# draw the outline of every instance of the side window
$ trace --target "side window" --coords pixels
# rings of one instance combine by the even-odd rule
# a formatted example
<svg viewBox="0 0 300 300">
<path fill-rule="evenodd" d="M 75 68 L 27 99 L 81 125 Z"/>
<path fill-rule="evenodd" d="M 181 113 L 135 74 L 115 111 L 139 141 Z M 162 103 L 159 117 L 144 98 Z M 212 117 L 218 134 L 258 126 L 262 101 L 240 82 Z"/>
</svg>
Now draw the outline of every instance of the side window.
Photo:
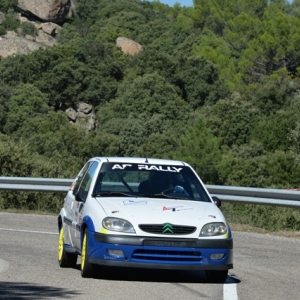
<svg viewBox="0 0 300 300">
<path fill-rule="evenodd" d="M 90 188 L 91 182 L 95 173 L 96 170 L 98 166 L 98 164 L 97 162 L 93 162 L 88 170 L 84 176 L 82 180 L 82 182 L 79 188 L 79 190 L 82 190 L 88 192 L 89 188 Z"/>
<path fill-rule="evenodd" d="M 194 199 L 200 201 L 207 202 L 211 202 L 208 196 L 198 180 L 193 180 L 193 178 L 191 184 L 194 196 Z"/>
<path fill-rule="evenodd" d="M 73 195 L 75 195 L 79 189 L 80 186 L 84 177 L 84 176 L 93 162 L 88 162 L 82 169 L 77 179 L 73 189 Z"/>
</svg>

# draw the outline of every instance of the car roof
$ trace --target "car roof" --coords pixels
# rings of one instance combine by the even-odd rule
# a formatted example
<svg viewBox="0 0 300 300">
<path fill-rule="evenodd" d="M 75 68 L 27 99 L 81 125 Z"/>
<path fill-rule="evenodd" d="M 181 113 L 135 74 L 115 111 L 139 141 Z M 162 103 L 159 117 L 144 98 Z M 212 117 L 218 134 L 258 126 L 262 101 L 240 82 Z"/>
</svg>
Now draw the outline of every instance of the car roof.
<svg viewBox="0 0 300 300">
<path fill-rule="evenodd" d="M 160 159 L 154 158 L 150 158 L 142 157 L 144 158 L 138 157 L 93 157 L 95 158 L 91 158 L 91 160 L 95 160 L 103 162 L 122 163 L 138 163 L 145 164 L 143 163 L 154 164 L 173 165 L 179 165 L 188 166 L 190 165 L 182 161 L 176 160 Z"/>
</svg>

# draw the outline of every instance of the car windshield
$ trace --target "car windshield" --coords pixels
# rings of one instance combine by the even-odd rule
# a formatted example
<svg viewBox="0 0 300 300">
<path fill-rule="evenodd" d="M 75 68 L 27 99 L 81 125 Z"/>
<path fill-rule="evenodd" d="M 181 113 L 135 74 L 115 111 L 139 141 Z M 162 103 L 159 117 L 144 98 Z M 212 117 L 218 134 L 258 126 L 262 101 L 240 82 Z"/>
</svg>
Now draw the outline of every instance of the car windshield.
<svg viewBox="0 0 300 300">
<path fill-rule="evenodd" d="M 102 166 L 98 175 L 97 180 L 92 195 L 95 197 L 102 196 L 107 197 L 112 196 L 123 197 L 138 196 L 154 198 L 167 198 L 193 200 L 198 201 L 211 202 L 210 198 L 197 177 L 191 168 L 183 165 L 166 165 L 125 163 L 117 163 L 105 162 Z"/>
</svg>

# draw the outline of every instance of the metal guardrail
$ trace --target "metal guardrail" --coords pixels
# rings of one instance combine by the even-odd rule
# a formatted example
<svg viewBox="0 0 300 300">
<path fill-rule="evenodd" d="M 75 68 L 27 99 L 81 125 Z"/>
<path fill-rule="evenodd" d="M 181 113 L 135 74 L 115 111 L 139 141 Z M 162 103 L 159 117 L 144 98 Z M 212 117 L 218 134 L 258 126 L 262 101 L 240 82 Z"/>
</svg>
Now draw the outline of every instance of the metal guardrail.
<svg viewBox="0 0 300 300">
<path fill-rule="evenodd" d="M 211 195 L 212 196 L 216 196 L 221 200 L 225 202 L 268 205 L 288 207 L 300 208 L 300 191 L 273 189 L 257 188 L 241 187 L 225 186 L 205 185 Z M 0 190 L 27 191 L 50 192 L 67 192 L 74 179 L 39 178 L 13 177 L 0 177 Z"/>
<path fill-rule="evenodd" d="M 44 178 L 38 178 L 16 177 L 0 177 L 0 190 L 28 191 L 49 192 L 67 192 L 70 186 L 74 179 L 66 179 Z"/>
<path fill-rule="evenodd" d="M 296 208 L 300 208 L 300 191 L 277 189 L 257 188 L 241 187 L 227 186 L 223 186 L 205 185 L 212 197 L 213 196 L 217 196 L 221 200 L 225 202 L 229 202 L 249 204 L 257 204 L 288 207 Z"/>
</svg>

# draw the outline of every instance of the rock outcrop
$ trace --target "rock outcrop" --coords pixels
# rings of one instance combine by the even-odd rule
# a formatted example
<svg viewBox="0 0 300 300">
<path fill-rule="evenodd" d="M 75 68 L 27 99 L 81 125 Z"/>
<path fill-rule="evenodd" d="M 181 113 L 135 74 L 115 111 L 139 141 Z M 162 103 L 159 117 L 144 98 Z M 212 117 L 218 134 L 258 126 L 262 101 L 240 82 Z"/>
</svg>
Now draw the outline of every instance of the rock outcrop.
<svg viewBox="0 0 300 300">
<path fill-rule="evenodd" d="M 0 36 L 0 56 L 4 57 L 21 54 L 28 54 L 40 48 L 44 48 L 58 44 L 55 37 L 61 27 L 58 25 L 63 23 L 67 17 L 72 16 L 72 12 L 75 8 L 73 0 L 18 0 L 18 7 L 22 12 L 16 16 L 21 23 L 28 22 L 32 24 L 37 28 L 37 32 L 33 35 L 24 34 L 21 28 L 17 29 L 16 32 L 10 31 L 5 35 Z M 0 11 L 0 24 L 5 21 L 5 15 Z"/>
<path fill-rule="evenodd" d="M 38 26 L 38 29 L 40 29 L 45 33 L 49 35 L 55 37 L 58 32 L 58 30 L 62 27 L 54 23 L 50 22 L 45 22 L 47 23 L 43 23 Z"/>
<path fill-rule="evenodd" d="M 34 17 L 46 22 L 51 22 L 60 24 L 64 22 L 66 18 L 72 16 L 73 0 L 49 0 L 45 1 L 39 0 L 18 0 L 18 7 L 26 14 Z"/>
<path fill-rule="evenodd" d="M 91 105 L 84 103 L 80 103 L 74 108 L 68 108 L 66 111 L 67 116 L 70 122 L 71 123 L 77 126 L 82 129 L 87 133 L 93 129 L 95 128 L 95 114 L 92 109 L 92 105 Z"/>
<path fill-rule="evenodd" d="M 27 22 L 33 24 L 37 30 L 36 34 L 32 35 L 24 34 L 21 28 L 17 28 L 16 32 L 12 31 L 8 31 L 6 35 L 0 37 L 0 56 L 5 57 L 13 55 L 24 54 L 28 54 L 40 48 L 44 48 L 55 45 L 58 43 L 55 37 L 61 27 L 57 24 L 52 22 L 38 23 L 30 20 L 25 16 L 20 13 L 15 17 L 22 23 Z M 0 23 L 1 25 L 2 15 L 5 18 L 4 14 L 0 13 Z"/>
<path fill-rule="evenodd" d="M 16 36 L 18 35 L 11 33 L 9 33 L 3 36 L 0 36 L 0 55 L 1 57 L 5 57 L 20 54 L 27 54 L 34 51 L 39 49 L 40 48 L 45 48 L 46 46 L 42 44 L 30 40 L 22 37 Z"/>
<path fill-rule="evenodd" d="M 138 43 L 132 40 L 125 37 L 118 37 L 116 41 L 116 45 L 121 48 L 121 49 L 124 54 L 128 54 L 133 55 L 138 53 L 142 50 L 142 46 Z"/>
</svg>

